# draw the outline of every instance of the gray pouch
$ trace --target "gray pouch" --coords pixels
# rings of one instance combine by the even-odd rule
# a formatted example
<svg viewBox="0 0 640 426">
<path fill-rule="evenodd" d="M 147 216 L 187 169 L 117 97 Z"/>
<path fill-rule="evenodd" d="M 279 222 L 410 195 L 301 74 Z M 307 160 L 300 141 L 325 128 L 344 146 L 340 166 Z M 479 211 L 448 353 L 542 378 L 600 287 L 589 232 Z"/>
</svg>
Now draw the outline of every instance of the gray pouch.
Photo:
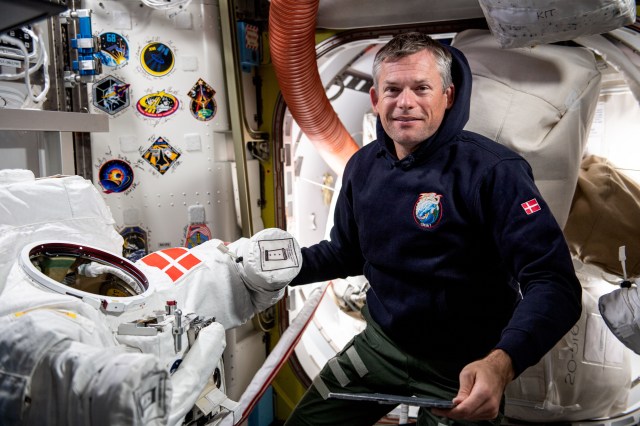
<svg viewBox="0 0 640 426">
<path fill-rule="evenodd" d="M 637 286 L 622 287 L 603 295 L 599 299 L 598 304 L 599 310 L 606 324 L 613 333 L 623 344 L 636 353 L 640 355 L 640 297 Z"/>
</svg>

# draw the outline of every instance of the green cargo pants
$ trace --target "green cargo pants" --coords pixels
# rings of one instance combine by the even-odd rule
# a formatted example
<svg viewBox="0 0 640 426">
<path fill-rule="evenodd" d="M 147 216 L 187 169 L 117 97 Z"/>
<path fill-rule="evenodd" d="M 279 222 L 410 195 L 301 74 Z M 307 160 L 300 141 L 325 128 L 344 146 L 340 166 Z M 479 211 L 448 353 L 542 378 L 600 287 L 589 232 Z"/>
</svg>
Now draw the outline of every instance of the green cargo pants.
<svg viewBox="0 0 640 426">
<path fill-rule="evenodd" d="M 365 307 L 363 313 L 367 321 L 367 328 L 351 340 L 335 357 L 328 361 L 298 404 L 284 426 L 371 426 L 393 409 L 393 405 L 380 404 L 376 402 L 327 399 L 327 393 L 332 392 L 365 393 L 382 393 L 409 396 L 432 397 L 450 400 L 458 393 L 458 374 L 463 365 L 459 363 L 428 360 L 412 357 L 399 350 L 370 317 Z M 419 408 L 417 423 L 419 426 L 456 425 L 500 425 L 501 418 L 483 422 L 469 422 L 455 421 L 433 415 L 428 408 Z"/>
</svg>

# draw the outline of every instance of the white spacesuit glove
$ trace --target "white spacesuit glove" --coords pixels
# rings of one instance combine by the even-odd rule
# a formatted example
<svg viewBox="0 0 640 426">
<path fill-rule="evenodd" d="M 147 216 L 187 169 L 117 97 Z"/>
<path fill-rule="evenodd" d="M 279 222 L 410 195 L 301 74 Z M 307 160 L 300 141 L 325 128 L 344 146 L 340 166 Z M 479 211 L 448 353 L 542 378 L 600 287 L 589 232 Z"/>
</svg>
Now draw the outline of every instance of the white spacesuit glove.
<svg viewBox="0 0 640 426">
<path fill-rule="evenodd" d="M 302 262 L 301 252 L 298 242 L 287 232 L 277 228 L 271 228 L 260 231 L 250 238 L 242 238 L 229 244 L 225 249 L 234 257 L 238 272 L 250 295 L 252 304 L 257 311 L 261 311 L 275 304 L 283 295 L 286 287 L 300 271 Z"/>
</svg>

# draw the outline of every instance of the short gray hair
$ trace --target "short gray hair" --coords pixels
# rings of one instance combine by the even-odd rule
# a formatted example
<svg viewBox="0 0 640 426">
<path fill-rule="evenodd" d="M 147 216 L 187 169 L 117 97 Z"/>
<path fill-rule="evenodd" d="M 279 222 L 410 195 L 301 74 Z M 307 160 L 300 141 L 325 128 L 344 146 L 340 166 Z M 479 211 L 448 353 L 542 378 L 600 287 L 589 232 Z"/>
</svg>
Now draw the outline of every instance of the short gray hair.
<svg viewBox="0 0 640 426">
<path fill-rule="evenodd" d="M 375 90 L 378 90 L 378 77 L 382 63 L 386 60 L 393 62 L 410 55 L 426 50 L 433 54 L 442 80 L 443 92 L 452 84 L 451 68 L 452 58 L 451 53 L 441 44 L 426 34 L 418 32 L 407 32 L 395 36 L 385 45 L 378 51 L 375 57 L 373 67 L 373 77 Z"/>
</svg>

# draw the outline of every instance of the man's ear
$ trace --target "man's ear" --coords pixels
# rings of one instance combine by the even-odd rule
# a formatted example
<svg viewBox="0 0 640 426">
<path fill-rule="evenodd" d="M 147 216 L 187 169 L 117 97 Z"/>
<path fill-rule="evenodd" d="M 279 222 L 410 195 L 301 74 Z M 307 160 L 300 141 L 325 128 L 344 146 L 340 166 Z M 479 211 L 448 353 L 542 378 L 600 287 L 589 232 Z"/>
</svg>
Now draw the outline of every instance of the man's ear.
<svg viewBox="0 0 640 426">
<path fill-rule="evenodd" d="M 445 92 L 445 93 L 447 97 L 447 109 L 450 109 L 453 105 L 455 97 L 455 88 L 453 84 L 449 86 Z"/>
<path fill-rule="evenodd" d="M 373 85 L 370 89 L 370 97 L 373 110 L 376 115 L 378 115 L 377 105 L 378 101 L 378 95 L 374 86 Z"/>
</svg>

